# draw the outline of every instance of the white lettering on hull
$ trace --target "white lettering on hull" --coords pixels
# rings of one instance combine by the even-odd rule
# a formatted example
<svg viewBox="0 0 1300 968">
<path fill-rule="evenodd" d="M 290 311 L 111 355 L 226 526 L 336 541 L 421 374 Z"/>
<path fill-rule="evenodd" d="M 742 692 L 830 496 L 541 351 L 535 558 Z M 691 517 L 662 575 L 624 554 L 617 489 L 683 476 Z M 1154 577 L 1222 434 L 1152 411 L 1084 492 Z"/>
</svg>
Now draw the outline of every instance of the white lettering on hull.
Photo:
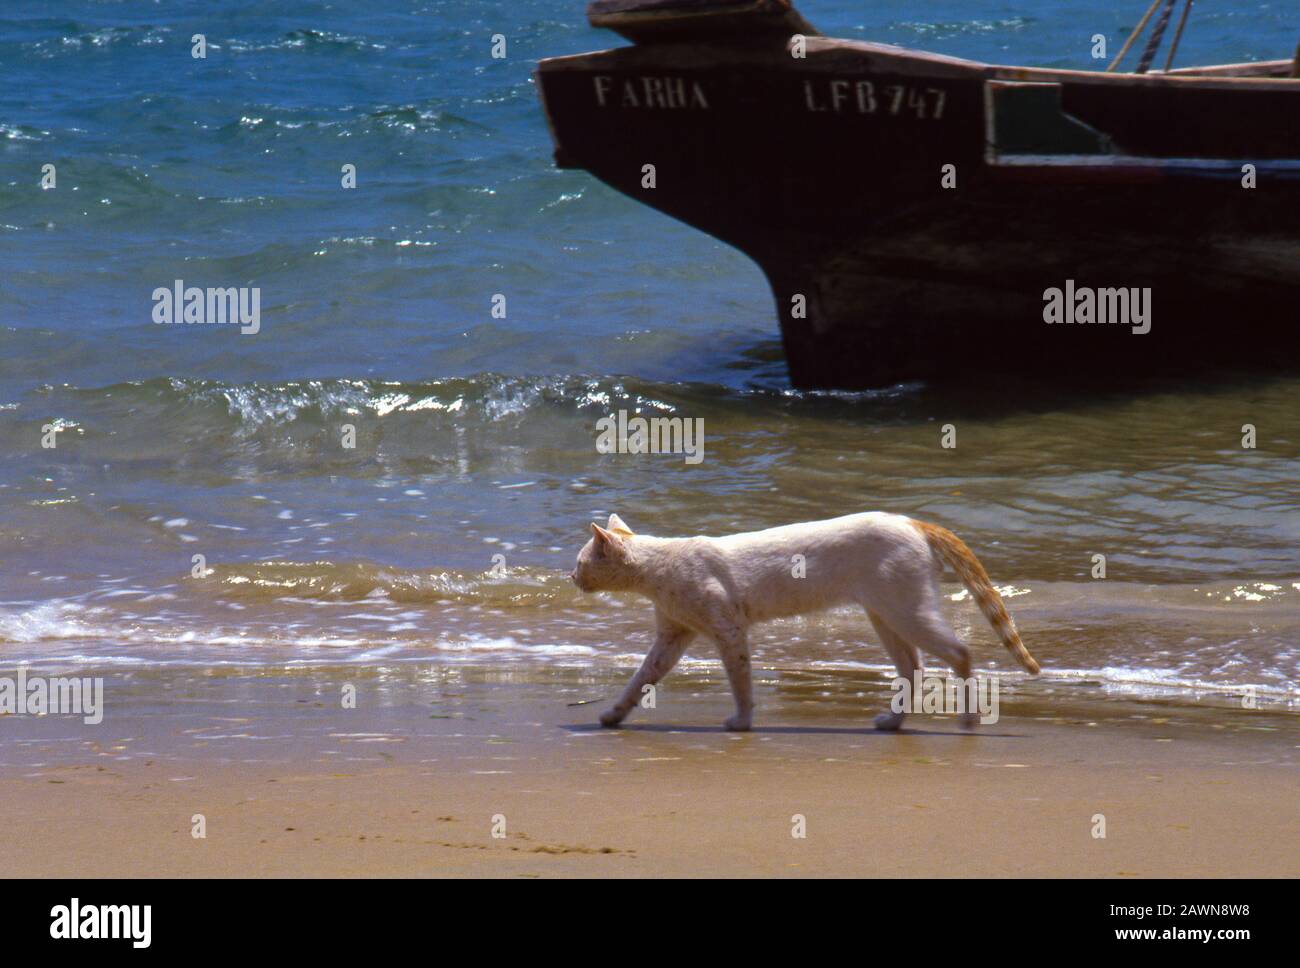
<svg viewBox="0 0 1300 968">
<path fill-rule="evenodd" d="M 897 84 L 881 85 L 869 80 L 826 79 L 828 80 L 804 80 L 804 97 L 806 110 L 811 113 L 854 113 L 868 115 L 912 116 L 920 120 L 942 120 L 948 94 L 943 89 L 911 87 Z"/>
<path fill-rule="evenodd" d="M 616 106 L 626 109 L 694 110 L 708 110 L 710 106 L 700 83 L 686 78 L 669 76 L 647 76 L 619 79 L 606 75 L 593 75 L 593 82 L 597 106 L 602 108 Z"/>
</svg>

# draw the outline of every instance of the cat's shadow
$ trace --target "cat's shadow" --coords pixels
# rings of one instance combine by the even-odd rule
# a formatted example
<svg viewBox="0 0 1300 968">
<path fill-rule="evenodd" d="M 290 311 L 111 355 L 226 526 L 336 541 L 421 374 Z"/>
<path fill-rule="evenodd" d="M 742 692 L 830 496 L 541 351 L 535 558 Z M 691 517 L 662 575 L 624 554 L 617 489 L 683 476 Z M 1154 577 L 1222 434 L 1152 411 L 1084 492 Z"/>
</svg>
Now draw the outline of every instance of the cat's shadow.
<svg viewBox="0 0 1300 968">
<path fill-rule="evenodd" d="M 1022 734 L 995 733 L 982 730 L 939 730 L 908 728 L 892 731 L 882 731 L 871 726 L 857 727 L 769 726 L 750 729 L 749 734 L 810 735 L 835 735 L 872 736 L 882 738 L 901 735 L 910 736 L 944 736 L 1006 738 L 1027 738 Z M 730 732 L 721 726 L 642 723 L 622 725 L 614 729 L 603 727 L 597 723 L 561 724 L 562 729 L 574 733 L 607 732 L 613 734 L 625 732 L 680 733 L 709 733 L 720 734 Z"/>
</svg>

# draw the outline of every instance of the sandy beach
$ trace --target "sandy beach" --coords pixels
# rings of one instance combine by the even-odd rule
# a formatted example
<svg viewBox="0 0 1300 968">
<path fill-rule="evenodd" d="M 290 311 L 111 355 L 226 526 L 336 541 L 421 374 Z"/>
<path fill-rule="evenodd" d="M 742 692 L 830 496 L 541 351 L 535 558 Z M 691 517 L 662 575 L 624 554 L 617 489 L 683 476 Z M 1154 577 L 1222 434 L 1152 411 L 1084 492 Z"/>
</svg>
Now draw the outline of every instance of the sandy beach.
<svg viewBox="0 0 1300 968">
<path fill-rule="evenodd" d="M 462 675 L 432 685 L 409 671 L 397 682 L 361 684 L 361 696 L 384 696 L 384 703 L 342 712 L 322 701 L 336 686 L 309 675 L 207 676 L 168 685 L 169 705 L 145 697 L 159 682 L 137 682 L 138 697 L 91 732 L 69 718 L 6 717 L 5 763 L 0 770 L 0 844 L 10 876 L 389 876 L 446 877 L 891 876 L 1282 877 L 1300 874 L 1300 820 L 1294 732 L 1269 718 L 1225 711 L 1193 721 L 1147 708 L 1097 720 L 1012 703 L 1000 722 L 965 735 L 944 717 L 919 717 L 912 731 L 891 735 L 806 702 L 783 704 L 768 686 L 768 710 L 750 734 L 726 734 L 717 725 L 727 706 L 711 675 L 685 675 L 662 708 L 615 732 L 592 726 L 596 705 L 572 707 L 556 700 L 591 683 L 549 690 L 488 675 Z M 197 814 L 204 816 L 206 838 L 191 836 Z M 434 710 L 411 699 L 432 689 Z M 1105 815 L 1106 837 L 1093 837 L 1098 815 Z M 792 836 L 801 815 L 806 837 Z"/>
</svg>

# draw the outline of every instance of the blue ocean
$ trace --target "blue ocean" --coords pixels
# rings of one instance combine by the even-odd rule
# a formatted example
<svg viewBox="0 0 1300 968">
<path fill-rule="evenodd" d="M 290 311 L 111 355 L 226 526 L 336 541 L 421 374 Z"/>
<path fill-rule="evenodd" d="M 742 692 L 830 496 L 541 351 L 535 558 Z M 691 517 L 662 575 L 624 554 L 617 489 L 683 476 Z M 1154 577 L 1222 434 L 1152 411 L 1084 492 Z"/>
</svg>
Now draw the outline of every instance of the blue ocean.
<svg viewBox="0 0 1300 968">
<path fill-rule="evenodd" d="M 757 267 L 737 251 L 614 192 L 584 172 L 557 170 L 532 74 L 539 59 L 626 43 L 587 24 L 582 0 L 315 2 L 8 1 L 0 4 L 0 664 L 247 667 L 301 663 L 423 663 L 521 669 L 615 669 L 634 661 L 649 640 L 649 607 L 619 596 L 582 597 L 566 578 L 589 523 L 616 511 L 638 531 L 720 534 L 875 508 L 926 517 L 956 530 L 981 556 L 1047 673 L 1038 688 L 1094 697 L 1228 703 L 1246 685 L 1286 706 L 1300 700 L 1300 381 L 1276 379 L 1040 398 L 1021 408 L 1001 401 L 963 412 L 965 446 L 939 461 L 933 441 L 954 405 L 942 389 L 915 384 L 856 394 L 796 392 L 787 381 L 771 295 Z M 1038 0 L 849 3 L 803 0 L 799 10 L 824 33 L 994 62 L 1095 70 L 1093 35 L 1119 46 L 1147 4 Z M 1197 4 L 1177 63 L 1226 63 L 1290 57 L 1300 34 L 1300 2 Z M 857 615 L 837 614 L 772 625 L 756 641 L 756 662 L 813 676 L 888 669 Z M 705 460 L 598 454 L 595 422 L 615 410 L 704 418 Z M 177 286 L 258 288 L 261 327 L 159 325 L 154 292 Z M 1011 668 L 976 611 L 952 585 L 954 620 L 989 668 Z M 1241 448 L 1242 424 L 1258 428 L 1258 447 Z M 1095 554 L 1109 562 L 1104 582 L 1093 576 Z"/>
</svg>

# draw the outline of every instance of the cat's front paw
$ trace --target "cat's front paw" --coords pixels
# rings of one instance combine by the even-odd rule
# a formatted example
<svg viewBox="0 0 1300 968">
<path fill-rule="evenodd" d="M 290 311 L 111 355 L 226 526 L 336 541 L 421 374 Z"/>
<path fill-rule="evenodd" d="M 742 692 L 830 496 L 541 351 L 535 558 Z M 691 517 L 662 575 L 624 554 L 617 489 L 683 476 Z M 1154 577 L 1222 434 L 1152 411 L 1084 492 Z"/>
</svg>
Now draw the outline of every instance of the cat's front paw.
<svg viewBox="0 0 1300 968">
<path fill-rule="evenodd" d="M 617 728 L 625 717 L 625 714 L 616 708 L 612 708 L 600 714 L 599 719 L 600 725 L 605 728 Z"/>
<path fill-rule="evenodd" d="M 905 713 L 897 713 L 892 712 L 882 713 L 876 716 L 874 722 L 876 729 L 883 731 L 896 731 L 902 726 L 905 717 Z"/>
<path fill-rule="evenodd" d="M 743 715 L 737 714 L 727 718 L 724 722 L 724 728 L 729 731 L 750 731 L 752 724 L 752 715 Z"/>
</svg>

